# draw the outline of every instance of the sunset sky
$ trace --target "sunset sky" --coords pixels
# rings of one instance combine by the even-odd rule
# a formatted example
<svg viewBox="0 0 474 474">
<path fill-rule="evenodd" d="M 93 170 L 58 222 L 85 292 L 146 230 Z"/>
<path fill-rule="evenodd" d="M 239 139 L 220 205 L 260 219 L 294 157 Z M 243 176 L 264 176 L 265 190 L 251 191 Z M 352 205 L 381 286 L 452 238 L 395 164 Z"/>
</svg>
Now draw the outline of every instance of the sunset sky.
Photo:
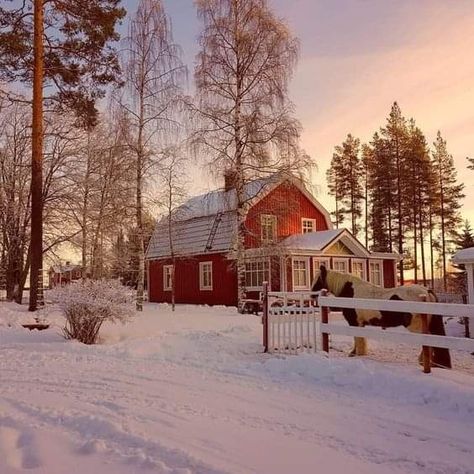
<svg viewBox="0 0 474 474">
<path fill-rule="evenodd" d="M 405 116 L 415 118 L 431 145 L 439 128 L 448 143 L 448 148 L 453 155 L 460 179 L 467 185 L 463 213 L 474 225 L 474 172 L 466 169 L 466 156 L 474 156 L 474 2 L 470 0 L 382 0 L 271 0 L 277 16 L 284 17 L 301 43 L 300 61 L 291 88 L 291 97 L 296 106 L 296 113 L 304 128 L 303 146 L 320 168 L 313 181 L 319 186 L 318 200 L 332 208 L 332 200 L 326 196 L 325 174 L 335 145 L 341 143 L 349 131 L 364 141 L 370 139 L 374 131 L 383 124 L 393 102 L 398 101 Z M 165 0 L 168 14 L 172 17 L 175 40 L 181 44 L 190 70 L 190 83 L 199 30 L 199 26 L 192 0 Z M 126 4 L 132 11 L 137 2 L 128 0 Z M 210 187 L 205 177 L 199 190 Z"/>
</svg>

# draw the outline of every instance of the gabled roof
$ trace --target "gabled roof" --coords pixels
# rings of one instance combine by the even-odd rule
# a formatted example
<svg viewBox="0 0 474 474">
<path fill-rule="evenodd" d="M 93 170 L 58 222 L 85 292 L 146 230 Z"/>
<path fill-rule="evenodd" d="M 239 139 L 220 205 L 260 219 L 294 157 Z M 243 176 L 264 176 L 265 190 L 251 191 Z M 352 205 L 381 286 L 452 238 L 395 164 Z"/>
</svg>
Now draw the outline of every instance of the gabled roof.
<svg viewBox="0 0 474 474">
<path fill-rule="evenodd" d="M 319 231 L 302 234 L 293 235 L 283 240 L 281 244 L 290 250 L 295 251 L 310 251 L 324 254 L 330 250 L 332 246 L 338 242 L 343 244 L 357 257 L 372 257 L 376 256 L 364 247 L 353 234 L 346 229 L 330 229 L 332 230 Z M 397 259 L 397 254 L 385 254 L 385 258 Z M 380 255 L 376 255 L 381 258 Z"/>
<path fill-rule="evenodd" d="M 227 190 L 222 188 L 211 192 L 190 198 L 190 199 L 176 210 L 174 220 L 186 220 L 198 217 L 209 216 L 214 216 L 219 213 L 235 211 L 237 207 L 237 198 L 235 189 Z M 265 178 L 259 179 L 246 183 L 244 187 L 244 197 L 250 208 L 266 196 L 278 186 L 286 181 L 291 182 L 321 213 L 325 217 L 326 223 L 329 229 L 333 227 L 329 213 L 315 198 L 306 188 L 300 179 L 292 176 L 280 176 L 275 174 Z"/>
<path fill-rule="evenodd" d="M 220 189 L 190 199 L 175 211 L 173 217 L 173 242 L 175 255 L 193 255 L 228 251 L 232 249 L 236 226 L 236 216 L 237 198 L 235 189 L 228 190 Z M 246 184 L 244 188 L 244 194 L 249 208 L 253 206 L 281 184 L 288 181 L 300 190 L 305 196 L 325 217 L 328 227 L 332 229 L 332 225 L 329 214 L 297 178 L 285 176 L 273 175 L 266 178 L 255 180 Z M 163 218 L 157 224 L 146 253 L 146 258 L 164 258 L 170 256 L 167 218 Z M 211 248 L 206 249 L 216 217 L 222 214 L 222 220 L 219 224 Z"/>
<path fill-rule="evenodd" d="M 330 229 L 332 230 L 319 231 L 292 235 L 288 237 L 281 242 L 281 245 L 293 250 L 303 250 L 322 251 L 331 244 L 335 242 L 338 236 L 342 235 L 344 229 Z"/>
</svg>

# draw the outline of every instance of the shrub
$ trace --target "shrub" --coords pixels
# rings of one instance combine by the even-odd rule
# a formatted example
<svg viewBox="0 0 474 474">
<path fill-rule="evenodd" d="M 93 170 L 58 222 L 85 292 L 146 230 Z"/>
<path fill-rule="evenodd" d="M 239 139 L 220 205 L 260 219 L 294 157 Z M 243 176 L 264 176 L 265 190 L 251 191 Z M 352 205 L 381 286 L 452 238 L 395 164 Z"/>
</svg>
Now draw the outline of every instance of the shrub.
<svg viewBox="0 0 474 474">
<path fill-rule="evenodd" d="M 86 344 L 93 344 L 97 342 L 99 331 L 105 321 L 118 322 L 127 322 L 135 313 L 133 304 L 134 300 L 134 294 L 117 280 L 85 280 L 54 289 L 50 293 L 51 299 L 63 310 L 66 320 L 66 324 L 63 330 L 66 339 L 75 339 Z"/>
</svg>

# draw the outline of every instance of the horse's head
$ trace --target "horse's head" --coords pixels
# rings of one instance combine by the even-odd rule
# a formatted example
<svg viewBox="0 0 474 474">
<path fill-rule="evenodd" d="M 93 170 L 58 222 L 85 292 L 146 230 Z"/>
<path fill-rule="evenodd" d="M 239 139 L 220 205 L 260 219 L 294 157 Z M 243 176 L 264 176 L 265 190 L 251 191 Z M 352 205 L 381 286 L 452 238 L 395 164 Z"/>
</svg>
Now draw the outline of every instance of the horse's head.
<svg viewBox="0 0 474 474">
<path fill-rule="evenodd" d="M 316 272 L 311 290 L 312 291 L 314 292 L 319 291 L 323 289 L 328 289 L 327 276 L 327 270 L 325 266 L 321 264 L 320 270 Z"/>
</svg>

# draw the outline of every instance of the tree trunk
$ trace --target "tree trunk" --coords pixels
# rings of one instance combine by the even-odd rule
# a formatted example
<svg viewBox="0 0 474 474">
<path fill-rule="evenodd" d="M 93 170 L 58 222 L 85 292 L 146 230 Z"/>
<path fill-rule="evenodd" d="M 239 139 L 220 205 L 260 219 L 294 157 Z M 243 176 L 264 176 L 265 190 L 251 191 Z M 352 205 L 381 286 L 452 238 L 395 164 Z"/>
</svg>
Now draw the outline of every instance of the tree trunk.
<svg viewBox="0 0 474 474">
<path fill-rule="evenodd" d="M 44 60 L 43 41 L 43 0 L 34 0 L 34 39 L 33 96 L 32 141 L 32 165 L 31 188 L 31 261 L 30 286 L 29 311 L 36 311 L 38 306 L 39 292 L 39 276 L 42 271 L 43 249 L 43 233 L 42 229 L 43 221 L 42 170 L 43 146 L 43 64 Z"/>
</svg>

